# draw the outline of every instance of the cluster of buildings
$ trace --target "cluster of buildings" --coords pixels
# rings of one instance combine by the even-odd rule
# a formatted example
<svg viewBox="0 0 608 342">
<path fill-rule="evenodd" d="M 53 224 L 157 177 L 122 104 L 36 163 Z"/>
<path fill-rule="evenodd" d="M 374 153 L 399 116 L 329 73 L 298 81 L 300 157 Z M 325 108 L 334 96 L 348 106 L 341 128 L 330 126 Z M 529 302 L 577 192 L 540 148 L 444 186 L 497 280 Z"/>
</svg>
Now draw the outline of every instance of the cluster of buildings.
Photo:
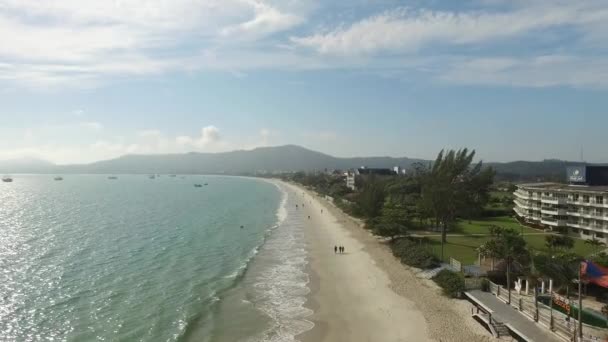
<svg viewBox="0 0 608 342">
<path fill-rule="evenodd" d="M 365 175 L 392 176 L 399 175 L 406 175 L 406 170 L 396 165 L 393 169 L 385 168 L 370 168 L 363 166 L 354 170 L 346 171 L 344 174 L 346 181 L 346 186 L 353 191 L 356 190 L 356 176 Z"/>
<path fill-rule="evenodd" d="M 605 243 L 608 243 L 608 166 L 588 166 L 573 166 L 567 169 L 567 184 L 555 183 L 542 183 L 520 184 L 515 192 L 515 203 L 514 210 L 520 220 L 530 224 L 561 231 L 567 231 L 584 239 L 591 239 L 595 238 Z"/>
</svg>

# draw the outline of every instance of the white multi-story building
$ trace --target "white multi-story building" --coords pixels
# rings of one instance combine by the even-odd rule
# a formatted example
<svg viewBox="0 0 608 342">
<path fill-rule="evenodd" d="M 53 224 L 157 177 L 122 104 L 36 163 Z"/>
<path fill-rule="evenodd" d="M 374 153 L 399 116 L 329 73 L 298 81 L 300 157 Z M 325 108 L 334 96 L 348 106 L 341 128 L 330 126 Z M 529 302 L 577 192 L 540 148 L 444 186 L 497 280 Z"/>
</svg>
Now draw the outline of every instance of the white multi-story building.
<svg viewBox="0 0 608 342">
<path fill-rule="evenodd" d="M 582 167 L 569 170 L 569 176 L 570 184 L 548 183 L 520 184 L 515 192 L 515 201 L 514 211 L 523 221 L 557 230 L 566 230 L 570 233 L 575 234 L 585 239 L 596 238 L 604 242 L 608 242 L 608 184 L 600 185 L 594 184 L 606 182 L 604 177 L 608 174 L 608 168 L 598 173 L 599 166 L 591 172 Z M 590 181 L 592 178 L 597 181 Z"/>
<path fill-rule="evenodd" d="M 356 189 L 355 180 L 355 173 L 349 172 L 348 172 L 344 175 L 346 175 L 346 186 L 353 191 L 357 190 Z"/>
</svg>

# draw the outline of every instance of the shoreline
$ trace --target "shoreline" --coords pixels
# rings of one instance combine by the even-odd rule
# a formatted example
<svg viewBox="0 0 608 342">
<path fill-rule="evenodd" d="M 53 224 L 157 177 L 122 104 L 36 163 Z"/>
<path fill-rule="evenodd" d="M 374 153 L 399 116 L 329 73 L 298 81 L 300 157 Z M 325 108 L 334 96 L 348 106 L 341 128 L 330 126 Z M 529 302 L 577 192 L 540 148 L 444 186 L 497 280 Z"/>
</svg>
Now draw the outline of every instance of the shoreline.
<svg viewBox="0 0 608 342">
<path fill-rule="evenodd" d="M 314 328 L 296 336 L 297 340 L 304 342 L 331 341 L 490 341 L 496 340 L 470 317 L 471 304 L 465 301 L 446 298 L 434 282 L 417 278 L 412 270 L 393 256 L 389 248 L 363 228 L 360 221 L 347 215 L 333 204 L 298 184 L 275 181 L 294 190 L 300 200 L 306 200 L 305 215 L 308 250 L 308 262 L 306 269 L 310 280 L 308 285 L 310 290 L 305 306 L 315 312 L 308 319 L 314 323 Z M 333 243 L 345 245 L 347 253 L 343 255 L 333 255 Z"/>
</svg>

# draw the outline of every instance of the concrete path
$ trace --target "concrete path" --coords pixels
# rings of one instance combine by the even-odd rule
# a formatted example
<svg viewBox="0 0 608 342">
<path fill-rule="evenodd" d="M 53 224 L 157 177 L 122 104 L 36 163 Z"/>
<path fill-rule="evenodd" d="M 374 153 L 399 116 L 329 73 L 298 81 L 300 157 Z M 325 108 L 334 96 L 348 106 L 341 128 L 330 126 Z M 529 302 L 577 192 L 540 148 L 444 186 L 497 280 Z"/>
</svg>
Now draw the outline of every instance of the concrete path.
<svg viewBox="0 0 608 342">
<path fill-rule="evenodd" d="M 540 326 L 533 321 L 529 319 L 512 307 L 501 301 L 491 293 L 478 290 L 474 290 L 466 292 L 472 300 L 481 304 L 492 311 L 492 318 L 511 327 L 527 337 L 528 341 L 545 342 L 545 341 L 549 342 L 553 341 L 558 342 L 564 341 L 560 337 L 545 328 Z"/>
<path fill-rule="evenodd" d="M 459 234 L 461 233 L 457 234 L 447 234 L 447 237 L 461 237 L 478 236 L 483 237 L 485 236 L 490 237 L 493 235 L 484 233 L 461 234 Z M 419 232 L 410 234 L 413 237 L 440 237 L 441 235 L 442 234 L 430 233 L 422 233 Z M 556 235 L 558 234 L 547 232 L 541 232 L 537 233 L 526 233 L 522 234 L 525 236 L 532 235 L 530 236 L 537 235 Z"/>
</svg>

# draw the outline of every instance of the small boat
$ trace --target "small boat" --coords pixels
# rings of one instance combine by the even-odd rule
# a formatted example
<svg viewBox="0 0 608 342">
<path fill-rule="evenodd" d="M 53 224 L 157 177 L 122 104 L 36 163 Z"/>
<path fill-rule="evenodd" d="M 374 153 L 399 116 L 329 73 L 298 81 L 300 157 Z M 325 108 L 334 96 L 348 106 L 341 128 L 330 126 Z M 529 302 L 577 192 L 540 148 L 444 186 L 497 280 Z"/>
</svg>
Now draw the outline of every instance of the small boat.
<svg viewBox="0 0 608 342">
<path fill-rule="evenodd" d="M 61 181 L 64 179 L 60 176 L 57 176 L 53 179 L 56 181 Z"/>
<path fill-rule="evenodd" d="M 8 176 L 4 176 L 2 179 L 3 182 L 13 182 L 13 179 L 12 178 Z"/>
<path fill-rule="evenodd" d="M 208 186 L 208 183 L 204 183 L 205 186 Z"/>
<path fill-rule="evenodd" d="M 109 176 L 108 179 L 112 180 L 116 180 L 118 178 L 115 176 Z"/>
<path fill-rule="evenodd" d="M 169 176 L 173 178 L 177 176 L 174 174 L 173 174 Z"/>
<path fill-rule="evenodd" d="M 150 179 L 154 179 L 157 177 L 154 175 L 149 175 L 148 178 Z"/>
<path fill-rule="evenodd" d="M 203 186 L 200 184 L 194 184 L 194 188 L 195 187 L 199 188 Z"/>
</svg>

